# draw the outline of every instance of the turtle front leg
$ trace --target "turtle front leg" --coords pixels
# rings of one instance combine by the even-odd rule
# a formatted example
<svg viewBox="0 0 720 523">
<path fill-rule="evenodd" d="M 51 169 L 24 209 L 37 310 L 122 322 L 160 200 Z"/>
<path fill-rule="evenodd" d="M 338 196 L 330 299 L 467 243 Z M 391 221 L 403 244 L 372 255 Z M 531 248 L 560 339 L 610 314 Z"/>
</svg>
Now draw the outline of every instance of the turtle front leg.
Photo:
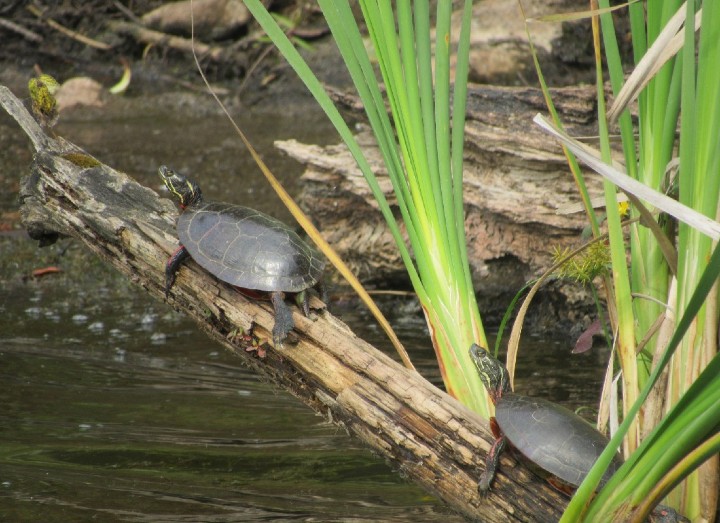
<svg viewBox="0 0 720 523">
<path fill-rule="evenodd" d="M 481 475 L 478 487 L 479 494 L 483 497 L 487 495 L 490 489 L 490 485 L 495 475 L 499 462 L 500 456 L 506 445 L 506 440 L 504 436 L 496 439 L 487 455 L 486 462 L 486 469 Z"/>
<path fill-rule="evenodd" d="M 285 296 L 283 292 L 278 291 L 271 293 L 271 301 L 273 305 L 275 313 L 275 323 L 272 331 L 274 344 L 277 348 L 281 347 L 283 341 L 294 327 L 294 323 L 290 309 L 284 300 Z"/>
<path fill-rule="evenodd" d="M 171 256 L 166 263 L 165 276 L 166 274 L 165 287 L 165 297 L 167 298 L 170 290 L 174 283 L 176 278 L 176 274 L 180 266 L 189 255 L 189 254 L 185 247 L 181 245 Z"/>
</svg>

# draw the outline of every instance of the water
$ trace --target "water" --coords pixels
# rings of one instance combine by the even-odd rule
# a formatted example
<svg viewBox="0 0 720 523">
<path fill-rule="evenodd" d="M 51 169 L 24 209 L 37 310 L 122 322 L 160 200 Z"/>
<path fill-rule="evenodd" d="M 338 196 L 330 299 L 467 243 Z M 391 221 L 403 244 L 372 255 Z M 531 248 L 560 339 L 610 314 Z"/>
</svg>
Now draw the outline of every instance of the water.
<svg viewBox="0 0 720 523">
<path fill-rule="evenodd" d="M 239 365 L 239 360 L 208 340 L 193 324 L 166 305 L 153 300 L 101 264 L 69 238 L 41 251 L 18 231 L 0 234 L 0 521 L 207 521 L 462 521 L 439 502 L 400 478 L 381 460 L 288 394 L 262 382 Z M 284 215 L 221 118 L 204 112 L 181 118 L 161 104 L 126 100 L 100 112 L 80 113 L 59 126 L 60 133 L 87 148 L 93 155 L 158 189 L 157 166 L 163 163 L 199 176 L 208 197 L 252 204 L 278 216 Z M 529 338 L 518 371 L 517 390 L 558 400 L 572 406 L 593 403 L 602 378 L 602 354 L 569 357 L 567 342 Z M 289 108 L 243 114 L 272 168 L 284 177 L 292 189 L 300 168 L 271 151 L 271 139 L 289 137 L 318 142 L 336 140 L 321 119 L 312 114 L 300 120 Z M 433 382 L 440 384 L 421 313 L 411 298 L 395 297 L 381 301 L 421 372 Z M 10 152 L 0 155 L 1 217 L 13 224 L 18 179 L 30 161 L 23 136 L 5 119 L 0 119 L 0 136 Z M 390 353 L 384 334 L 356 301 L 336 294 L 332 306 L 362 337 Z M 57 265 L 63 272 L 38 279 L 27 278 L 33 269 Z"/>
</svg>

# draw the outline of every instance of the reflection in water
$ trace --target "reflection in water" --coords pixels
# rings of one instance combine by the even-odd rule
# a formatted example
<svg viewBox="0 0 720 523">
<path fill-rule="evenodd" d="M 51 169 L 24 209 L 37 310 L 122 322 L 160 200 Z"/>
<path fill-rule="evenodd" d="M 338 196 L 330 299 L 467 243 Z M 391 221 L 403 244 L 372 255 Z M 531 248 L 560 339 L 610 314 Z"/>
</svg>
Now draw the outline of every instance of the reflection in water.
<svg viewBox="0 0 720 523">
<path fill-rule="evenodd" d="M 412 485 L 407 484 L 341 430 L 326 423 L 288 394 L 280 393 L 239 366 L 239 360 L 207 340 L 192 324 L 130 288 L 107 287 L 107 292 L 83 298 L 66 276 L 24 284 L 8 284 L 2 291 L 4 321 L 0 355 L 0 434 L 0 521 L 83 521 L 91 519 L 133 521 L 336 521 L 356 517 L 370 520 L 454 521 L 443 506 Z M 104 283 L 115 278 L 112 274 L 104 276 Z M 167 342 L 157 343 L 159 332 Z"/>
<path fill-rule="evenodd" d="M 278 392 L 239 366 L 239 359 L 213 345 L 186 320 L 128 288 L 130 298 L 109 304 L 86 298 L 87 320 L 72 321 L 80 312 L 62 303 L 76 301 L 66 290 L 67 281 L 62 278 L 12 286 L 3 292 L 5 328 L 0 356 L 0 431 L 3 443 L 0 447 L 0 521 L 80 521 L 93 519 L 132 521 L 337 521 L 355 517 L 372 521 L 459 521 L 439 503 L 401 479 L 338 428 L 328 424 L 288 394 Z M 422 372 L 438 382 L 420 314 L 409 314 L 396 322 Z M 381 345 L 383 336 L 362 312 L 339 309 L 339 313 Z M 574 374 L 557 395 L 574 395 L 589 377 L 587 369 Z M 560 351 L 537 346 L 547 359 Z M 166 343 L 152 343 L 156 333 L 164 333 Z M 39 303 L 40 313 L 26 311 L 30 303 Z M 60 316 L 59 321 L 48 321 L 48 309 Z M 88 328 L 102 322 L 103 328 Z"/>
</svg>

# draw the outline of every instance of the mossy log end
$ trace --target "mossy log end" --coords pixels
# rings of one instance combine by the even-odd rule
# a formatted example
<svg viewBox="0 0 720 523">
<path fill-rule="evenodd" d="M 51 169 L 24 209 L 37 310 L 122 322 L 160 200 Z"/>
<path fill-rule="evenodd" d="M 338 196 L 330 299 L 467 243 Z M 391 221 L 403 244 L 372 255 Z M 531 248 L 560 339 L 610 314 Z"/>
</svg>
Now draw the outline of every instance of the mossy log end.
<svg viewBox="0 0 720 523">
<path fill-rule="evenodd" d="M 422 487 L 468 518 L 488 522 L 515 521 L 557 521 L 566 499 L 510 457 L 505 457 L 490 496 L 484 499 L 478 495 L 477 484 L 492 437 L 484 420 L 436 387 L 355 336 L 341 321 L 324 311 L 316 321 L 310 321 L 294 309 L 297 341 L 281 350 L 269 349 L 263 359 L 247 349 L 247 340 L 231 333 L 250 330 L 260 340 L 270 339 L 273 319 L 271 303 L 250 300 L 190 262 L 182 268 L 168 302 L 176 309 L 190 315 L 209 336 L 237 354 L 241 361 L 262 377 L 297 396 L 311 408 L 359 439 L 389 462 L 400 474 Z M 20 202 L 24 225 L 34 238 L 47 242 L 61 234 L 73 237 L 159 300 L 164 300 L 164 265 L 168 255 L 177 244 L 174 223 L 178 213 L 171 201 L 90 157 L 73 144 L 46 135 L 16 97 L 6 88 L 0 85 L 0 104 L 15 118 L 31 140 L 36 152 L 30 173 L 21 184 Z"/>
</svg>

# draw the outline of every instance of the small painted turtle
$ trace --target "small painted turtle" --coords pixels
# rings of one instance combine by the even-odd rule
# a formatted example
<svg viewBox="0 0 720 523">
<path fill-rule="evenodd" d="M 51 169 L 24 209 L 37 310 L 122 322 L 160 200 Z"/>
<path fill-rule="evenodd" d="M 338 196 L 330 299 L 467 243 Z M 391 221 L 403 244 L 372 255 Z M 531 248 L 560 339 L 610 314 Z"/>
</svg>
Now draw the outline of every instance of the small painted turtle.
<svg viewBox="0 0 720 523">
<path fill-rule="evenodd" d="M 272 331 L 274 344 L 278 347 L 294 327 L 291 311 L 284 300 L 286 293 L 294 293 L 306 316 L 310 315 L 307 289 L 315 287 L 322 293 L 320 280 L 325 264 L 319 253 L 299 237 L 290 227 L 278 220 L 259 211 L 250 208 L 223 202 L 204 201 L 198 183 L 161 165 L 159 172 L 162 181 L 178 201 L 182 212 L 176 225 L 181 246 L 167 261 L 165 291 L 167 296 L 173 284 L 180 265 L 189 255 L 202 267 L 223 281 L 243 289 L 268 292 L 275 311 L 275 324 Z"/>
<path fill-rule="evenodd" d="M 561 485 L 579 486 L 609 441 L 588 422 L 573 412 L 561 406 L 540 398 L 532 398 L 514 393 L 511 389 L 508 370 L 484 349 L 474 344 L 470 347 L 470 355 L 495 406 L 495 417 L 491 419 L 491 427 L 496 439 L 486 459 L 486 470 L 482 475 L 478 487 L 481 494 L 487 494 L 499 463 L 499 457 L 507 442 L 528 459 L 558 479 Z M 601 484 L 605 484 L 623 463 L 620 456 L 616 455 L 603 477 Z"/>
</svg>

